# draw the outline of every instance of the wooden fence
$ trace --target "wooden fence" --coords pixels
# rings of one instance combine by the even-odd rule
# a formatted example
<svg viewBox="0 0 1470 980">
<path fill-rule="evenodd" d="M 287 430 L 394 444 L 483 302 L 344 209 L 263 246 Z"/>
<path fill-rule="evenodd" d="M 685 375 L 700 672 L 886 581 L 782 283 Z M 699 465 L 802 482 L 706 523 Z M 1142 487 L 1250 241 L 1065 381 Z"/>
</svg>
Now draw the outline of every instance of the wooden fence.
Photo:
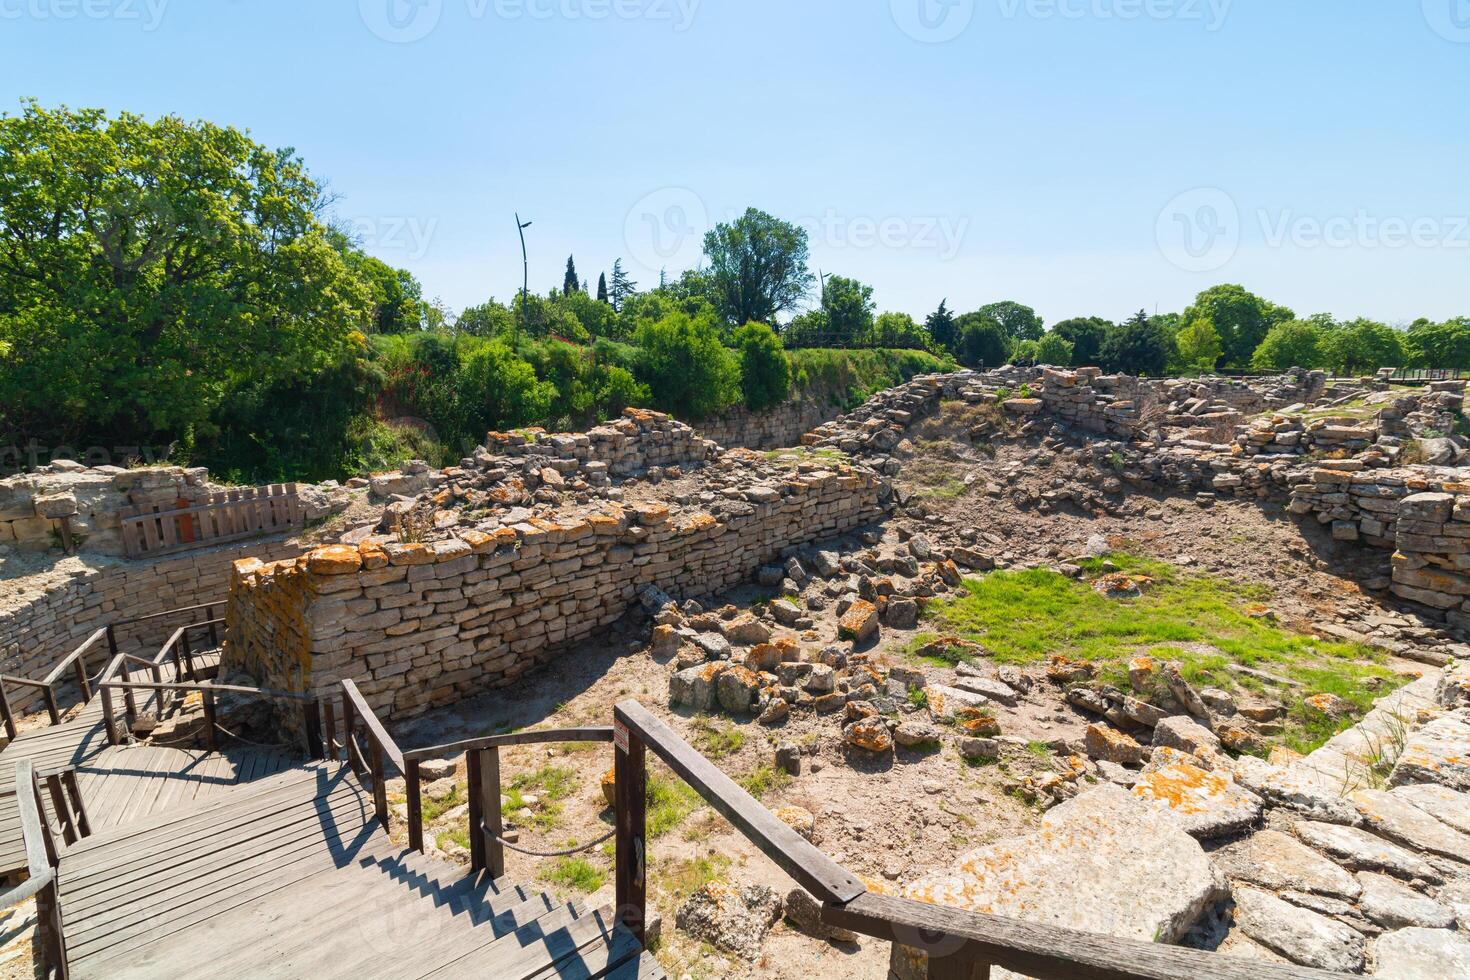
<svg viewBox="0 0 1470 980">
<path fill-rule="evenodd" d="M 179 552 L 271 533 L 302 524 L 305 516 L 295 483 L 226 491 L 212 494 L 203 503 L 177 508 L 156 505 L 150 509 L 126 508 L 120 514 L 126 553 L 130 559 Z"/>
</svg>

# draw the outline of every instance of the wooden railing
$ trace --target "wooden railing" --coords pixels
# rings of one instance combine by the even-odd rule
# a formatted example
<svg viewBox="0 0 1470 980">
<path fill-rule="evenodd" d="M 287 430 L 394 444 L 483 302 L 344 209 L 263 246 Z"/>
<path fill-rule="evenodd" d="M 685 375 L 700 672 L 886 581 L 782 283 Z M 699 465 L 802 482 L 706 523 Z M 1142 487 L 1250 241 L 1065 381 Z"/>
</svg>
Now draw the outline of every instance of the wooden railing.
<svg viewBox="0 0 1470 980">
<path fill-rule="evenodd" d="M 403 754 L 408 814 L 407 818 L 410 847 L 423 851 L 422 805 L 419 772 L 421 761 L 462 752 L 466 754 L 469 831 L 472 871 L 489 871 L 491 878 L 500 878 L 505 872 L 502 807 L 501 749 L 515 746 L 613 741 L 613 729 L 604 727 L 563 730 L 541 730 L 487 737 L 417 750 Z"/>
<path fill-rule="evenodd" d="M 1232 958 L 1208 952 L 1111 937 L 871 893 L 859 878 L 790 828 L 639 703 L 627 700 L 615 706 L 613 727 L 522 733 L 488 737 L 399 753 L 350 680 L 344 681 L 345 701 L 368 725 L 372 763 L 364 763 L 353 738 L 345 741 L 357 755 L 356 767 L 372 772 L 379 815 L 387 827 L 382 761 L 386 755 L 406 778 L 409 845 L 423 850 L 422 808 L 419 799 L 419 768 L 422 760 L 464 752 L 468 769 L 472 870 L 498 878 L 504 874 L 500 797 L 500 750 L 515 746 L 569 742 L 613 742 L 615 778 L 615 880 L 617 920 L 643 942 L 647 926 L 646 759 L 650 750 L 770 860 L 821 903 L 825 922 L 894 944 L 894 960 L 912 962 L 932 980 L 987 980 L 993 966 L 1045 980 L 1316 980 L 1346 976 L 1313 969 Z"/>
<path fill-rule="evenodd" d="M 14 740 L 18 733 L 14 711 L 7 687 L 25 687 L 40 690 L 51 725 L 61 724 L 61 713 L 58 692 L 61 685 L 74 681 L 83 704 L 90 701 L 101 680 L 111 676 L 119 657 L 118 631 L 126 627 L 184 614 L 209 616 L 212 611 L 223 608 L 224 603 L 218 602 L 179 608 L 148 615 L 116 621 L 98 629 L 52 668 L 40 681 L 9 675 L 0 675 L 0 718 L 10 739 Z M 184 673 L 175 675 L 197 679 L 192 650 L 187 637 L 188 629 L 206 629 L 211 648 L 218 646 L 223 619 L 215 618 L 200 622 L 192 622 L 176 631 L 152 663 L 130 655 L 131 660 L 145 666 L 163 662 L 171 655 Z M 108 652 L 100 670 L 94 675 L 89 672 L 88 655 L 105 639 Z"/>
<path fill-rule="evenodd" d="M 321 705 L 314 695 L 237 685 L 218 684 L 210 681 L 165 683 L 156 680 L 143 682 L 112 679 L 102 684 L 104 720 L 110 739 L 114 732 L 121 733 L 111 696 L 115 690 L 130 699 L 135 691 L 154 691 L 162 699 L 165 694 L 180 696 L 197 693 L 201 696 L 206 746 L 212 751 L 218 749 L 217 697 L 221 694 L 234 694 L 299 705 L 303 715 L 301 730 L 305 751 L 310 758 L 328 758 L 321 734 Z"/>
<path fill-rule="evenodd" d="M 66 949 L 60 909 L 57 869 L 60 853 L 56 838 L 59 834 L 67 847 L 90 834 L 90 828 L 73 771 L 49 774 L 44 781 L 50 793 L 53 812 L 61 826 L 55 829 L 48 819 L 41 795 L 42 780 L 37 778 L 32 759 L 21 759 L 16 762 L 15 790 L 24 846 L 26 851 L 28 880 L 0 896 L 0 908 L 8 908 L 33 897 L 36 902 L 38 925 L 36 946 L 43 976 L 64 979 L 68 975 Z"/>
<path fill-rule="evenodd" d="M 226 491 L 209 495 L 203 503 L 182 507 L 127 508 L 119 512 L 127 557 L 148 557 L 194 549 L 271 533 L 301 524 L 305 518 L 296 483 Z"/>
<path fill-rule="evenodd" d="M 325 758 L 336 759 L 339 748 L 358 777 L 371 780 L 376 818 L 385 831 L 392 830 L 386 792 L 387 769 L 385 763 L 392 765 L 394 772 L 405 773 L 404 755 L 379 721 L 353 681 L 343 679 L 342 722 L 338 730 L 335 707 L 330 699 L 322 703 L 323 718 L 326 727 Z M 368 745 L 366 754 L 357 737 L 359 725 L 363 729 Z M 420 817 L 415 848 L 422 851 L 422 830 Z"/>
</svg>

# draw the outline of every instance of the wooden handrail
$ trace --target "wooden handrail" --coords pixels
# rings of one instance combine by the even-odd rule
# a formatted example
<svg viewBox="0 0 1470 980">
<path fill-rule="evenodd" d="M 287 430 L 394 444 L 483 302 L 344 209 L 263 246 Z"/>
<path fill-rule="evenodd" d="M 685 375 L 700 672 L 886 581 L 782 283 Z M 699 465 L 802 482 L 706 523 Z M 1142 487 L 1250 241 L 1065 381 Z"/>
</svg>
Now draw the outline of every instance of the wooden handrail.
<svg viewBox="0 0 1470 980">
<path fill-rule="evenodd" d="M 351 679 L 343 679 L 342 684 L 345 694 L 352 702 L 357 714 L 367 729 L 370 737 L 387 756 L 388 760 L 401 775 L 405 770 L 404 755 L 395 742 L 388 734 Z"/>
<path fill-rule="evenodd" d="M 536 730 L 492 736 L 418 749 L 403 753 L 404 761 L 417 761 L 463 752 L 528 745 L 588 742 L 612 742 L 614 730 L 610 727 L 592 727 L 588 728 L 561 730 Z"/>
<path fill-rule="evenodd" d="M 56 847 L 41 806 L 33 760 L 23 757 L 16 762 L 15 784 L 18 812 L 30 881 L 5 897 L 15 896 L 30 886 L 30 892 L 36 899 L 40 951 L 43 965 L 54 975 L 62 980 L 68 976 L 66 948 L 62 924 L 56 866 Z"/>
<path fill-rule="evenodd" d="M 845 903 L 866 892 L 866 886 L 856 877 L 785 824 L 640 704 L 630 699 L 615 707 L 615 732 L 619 725 L 646 746 L 787 874 L 823 902 Z M 619 756 L 624 753 L 618 732 Z"/>
<path fill-rule="evenodd" d="M 644 829 L 645 749 L 651 750 L 772 861 L 823 903 L 823 921 L 918 951 L 927 958 L 927 975 L 932 980 L 984 980 L 993 965 L 1044 980 L 1252 980 L 1325 980 L 1346 975 L 1293 966 L 1272 964 L 972 912 L 872 893 L 858 878 L 798 835 L 636 701 L 624 701 L 616 706 L 614 735 L 617 786 L 616 905 L 619 921 L 641 939 L 645 915 L 647 853 Z"/>
<path fill-rule="evenodd" d="M 80 645 L 58 663 L 43 679 L 46 684 L 53 684 L 66 669 L 70 667 L 82 657 L 88 649 L 100 640 L 108 636 L 109 627 L 102 627 L 95 631 Z M 86 664 L 83 659 L 82 664 Z"/>
<path fill-rule="evenodd" d="M 611 726 L 560 730 L 535 730 L 480 738 L 413 750 L 403 754 L 409 847 L 420 851 L 424 849 L 421 789 L 419 771 L 422 760 L 463 752 L 466 757 L 469 826 L 472 871 L 488 870 L 493 879 L 505 874 L 501 793 L 500 749 L 509 747 L 565 743 L 610 743 L 615 735 Z"/>
<path fill-rule="evenodd" d="M 1045 980 L 1176 980 L 1182 976 L 1197 980 L 1326 980 L 1347 975 L 1286 964 L 1276 964 L 1155 943 L 1120 938 L 898 898 L 868 892 L 843 905 L 826 905 L 822 917 L 825 922 L 929 954 L 931 963 L 984 963 Z"/>
</svg>

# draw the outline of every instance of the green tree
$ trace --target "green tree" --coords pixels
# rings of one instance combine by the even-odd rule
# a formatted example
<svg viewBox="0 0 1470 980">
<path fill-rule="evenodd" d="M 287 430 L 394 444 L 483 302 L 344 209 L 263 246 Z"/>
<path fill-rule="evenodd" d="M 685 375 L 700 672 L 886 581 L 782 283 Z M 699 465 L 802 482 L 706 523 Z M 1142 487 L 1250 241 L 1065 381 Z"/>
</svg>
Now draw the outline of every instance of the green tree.
<svg viewBox="0 0 1470 980">
<path fill-rule="evenodd" d="M 519 357 L 505 342 L 494 340 L 479 345 L 468 355 L 454 382 L 460 413 L 469 431 L 479 433 L 523 427 L 547 419 L 558 393 L 553 383 L 538 380 L 534 367 Z"/>
<path fill-rule="evenodd" d="M 1072 345 L 1072 355 L 1071 364 L 1078 366 L 1099 366 L 1103 341 L 1108 330 L 1112 325 L 1109 321 L 1097 317 L 1066 319 L 1054 325 L 1051 332 Z"/>
<path fill-rule="evenodd" d="M 1013 301 L 1003 301 L 980 307 L 979 313 L 989 317 L 1001 325 L 1009 337 L 1015 340 L 1040 340 L 1044 330 L 1043 320 L 1032 308 Z"/>
<path fill-rule="evenodd" d="M 813 276 L 808 269 L 809 247 L 807 232 L 798 226 L 777 219 L 752 207 L 733 223 L 720 223 L 706 235 L 704 249 L 709 260 L 715 306 L 729 324 L 738 325 L 748 322 L 773 323 L 778 315 L 795 309 L 812 285 Z"/>
<path fill-rule="evenodd" d="M 780 340 L 772 329 L 764 324 L 748 323 L 735 330 L 735 345 L 740 357 L 741 370 L 740 377 L 745 404 L 751 409 L 757 411 L 782 403 L 789 396 L 791 384 L 790 366 Z"/>
<path fill-rule="evenodd" d="M 1216 370 L 1223 351 L 1221 339 L 1212 321 L 1206 316 L 1198 316 L 1184 324 L 1176 336 L 1178 362 L 1187 370 L 1210 373 Z"/>
<path fill-rule="evenodd" d="M 1254 352 L 1272 327 L 1296 318 L 1293 312 L 1253 294 L 1240 285 L 1224 284 L 1202 291 L 1182 316 L 1182 322 L 1187 323 L 1206 316 L 1214 326 L 1220 336 L 1226 366 L 1244 368 L 1249 366 Z"/>
<path fill-rule="evenodd" d="M 926 319 L 926 327 L 933 341 L 941 351 L 954 352 L 958 339 L 958 332 L 954 315 L 947 307 L 947 298 L 941 302 L 937 310 Z"/>
<path fill-rule="evenodd" d="M 510 309 L 492 298 L 486 303 L 464 309 L 455 322 L 455 332 L 471 336 L 488 338 L 513 333 L 514 321 Z"/>
<path fill-rule="evenodd" d="M 1406 350 L 1411 354 L 1413 366 L 1428 368 L 1455 369 L 1470 367 L 1470 318 L 1460 317 L 1436 324 L 1426 320 L 1417 321 L 1410 327 L 1405 339 Z"/>
<path fill-rule="evenodd" d="M 635 342 L 640 349 L 637 374 L 640 380 L 648 385 L 657 406 L 684 419 L 698 420 L 736 403 L 740 396 L 740 368 L 732 353 L 721 344 L 718 325 L 712 315 L 694 317 L 676 310 L 657 320 L 644 320 L 637 328 Z"/>
<path fill-rule="evenodd" d="M 871 332 L 874 322 L 875 304 L 873 300 L 873 288 L 858 281 L 833 274 L 828 280 L 823 300 L 823 311 L 826 316 L 826 329 L 835 339 L 833 346 L 850 345 L 860 342 Z"/>
<path fill-rule="evenodd" d="M 1052 366 L 1066 367 L 1072 365 L 1074 349 L 1073 344 L 1054 329 L 1045 334 L 1037 343 L 1036 356 L 1037 363 Z"/>
<path fill-rule="evenodd" d="M 931 339 L 925 328 L 921 326 L 908 313 L 894 312 L 884 312 L 875 319 L 872 327 L 865 339 L 864 346 L 891 349 L 909 349 L 926 350 L 930 347 Z"/>
<path fill-rule="evenodd" d="M 379 260 L 357 251 L 344 236 L 335 231 L 328 231 L 328 239 L 339 252 L 348 268 L 367 285 L 371 292 L 372 311 L 369 331 L 382 334 L 410 333 L 424 329 L 427 309 L 422 297 L 422 287 L 408 271 L 394 268 Z"/>
<path fill-rule="evenodd" d="M 56 443 L 126 437 L 129 442 L 203 439 L 218 431 L 213 415 L 233 390 L 290 383 L 341 363 L 373 323 L 374 287 L 352 269 L 316 215 L 323 194 L 293 151 L 264 148 L 239 130 L 167 116 L 151 121 L 126 112 L 110 119 L 102 110 L 45 109 L 28 101 L 18 116 L 0 115 L 0 337 L 12 348 L 0 385 L 0 411 L 6 430 Z"/>
<path fill-rule="evenodd" d="M 1256 371 L 1271 372 L 1285 371 L 1294 367 L 1313 369 L 1324 366 L 1322 347 L 1324 332 L 1316 323 L 1300 320 L 1291 320 L 1272 327 L 1252 357 L 1251 367 Z"/>
<path fill-rule="evenodd" d="M 1374 372 L 1381 368 L 1403 366 L 1405 362 L 1404 336 L 1385 324 L 1360 318 L 1342 324 L 1327 333 L 1322 342 L 1321 349 L 1326 363 L 1337 371 L 1346 374 Z"/>
<path fill-rule="evenodd" d="M 610 302 L 610 298 L 607 281 L 605 273 L 600 273 L 598 283 L 596 299 L 602 302 Z"/>
<path fill-rule="evenodd" d="M 995 368 L 1005 365 L 1009 361 L 1011 341 L 1004 328 L 992 318 L 979 313 L 968 313 L 957 318 L 956 324 L 960 337 L 956 356 L 962 365 L 974 368 Z"/>
<path fill-rule="evenodd" d="M 1108 332 L 1104 340 L 1101 359 L 1106 370 L 1141 376 L 1160 376 L 1166 371 L 1170 346 L 1163 327 L 1152 321 L 1145 311 L 1140 310 L 1138 314 L 1121 324 L 1114 325 Z"/>
<path fill-rule="evenodd" d="M 569 256 L 567 262 L 562 290 L 564 295 L 568 295 L 581 290 L 581 284 L 576 269 L 573 256 Z"/>
<path fill-rule="evenodd" d="M 1038 363 L 1039 341 L 1026 339 L 1028 340 L 1014 340 L 1011 345 L 1010 360 L 1011 364 L 1030 366 Z"/>
<path fill-rule="evenodd" d="M 608 289 L 608 298 L 614 309 L 620 311 L 628 298 L 637 292 L 637 283 L 630 278 L 624 269 L 619 258 L 614 263 L 611 283 Z"/>
</svg>

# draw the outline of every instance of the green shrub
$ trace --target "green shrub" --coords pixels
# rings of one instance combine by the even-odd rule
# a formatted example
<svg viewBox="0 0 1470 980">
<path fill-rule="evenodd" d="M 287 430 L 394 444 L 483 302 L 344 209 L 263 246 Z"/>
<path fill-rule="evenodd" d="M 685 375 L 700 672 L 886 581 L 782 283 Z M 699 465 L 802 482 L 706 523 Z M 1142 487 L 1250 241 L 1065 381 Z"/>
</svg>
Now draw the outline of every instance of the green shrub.
<svg viewBox="0 0 1470 980">
<path fill-rule="evenodd" d="M 656 407 L 687 420 L 698 420 L 735 404 L 739 399 L 739 366 L 733 353 L 721 345 L 717 322 L 712 315 L 692 316 L 676 311 L 654 321 L 643 321 L 638 328 L 635 339 L 639 348 L 638 378 L 648 385 Z"/>
<path fill-rule="evenodd" d="M 757 411 L 777 405 L 786 400 L 791 390 L 791 369 L 783 350 L 781 341 L 770 327 L 763 324 L 747 323 L 735 332 L 735 346 L 739 353 L 741 366 L 741 386 L 746 407 Z"/>
</svg>

